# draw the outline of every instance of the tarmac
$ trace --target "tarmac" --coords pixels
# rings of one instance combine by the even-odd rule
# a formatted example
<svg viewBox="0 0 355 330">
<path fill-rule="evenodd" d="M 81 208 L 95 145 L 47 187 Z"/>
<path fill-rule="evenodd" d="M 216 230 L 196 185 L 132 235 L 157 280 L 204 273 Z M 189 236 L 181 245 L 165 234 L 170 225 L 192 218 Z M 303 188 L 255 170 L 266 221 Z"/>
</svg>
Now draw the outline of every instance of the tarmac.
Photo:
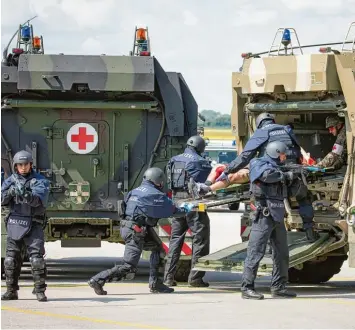
<svg viewBox="0 0 355 330">
<path fill-rule="evenodd" d="M 265 299 L 260 301 L 242 300 L 239 288 L 241 275 L 209 272 L 204 278 L 210 282 L 210 288 L 188 288 L 186 284 L 176 287 L 173 294 L 151 294 L 148 288 L 148 264 L 145 260 L 141 262 L 137 278 L 133 280 L 106 284 L 105 288 L 109 293 L 105 296 L 98 296 L 87 284 L 87 279 L 102 268 L 110 267 L 113 261 L 108 258 L 91 260 L 91 270 L 84 272 L 81 265 L 87 263 L 87 259 L 75 258 L 71 260 L 62 260 L 58 272 L 55 272 L 55 261 L 51 262 L 52 274 L 49 278 L 47 292 L 48 302 L 38 302 L 32 294 L 33 284 L 29 275 L 24 274 L 20 284 L 19 301 L 2 301 L 1 322 L 2 329 L 89 329 L 230 329 L 234 328 L 255 329 L 267 329 L 274 328 L 289 329 L 293 328 L 313 329 L 317 328 L 328 329 L 355 329 L 354 313 L 355 304 L 355 270 L 344 265 L 342 271 L 325 284 L 320 285 L 290 286 L 299 296 L 294 299 L 272 299 L 268 289 L 270 277 L 259 277 L 256 284 L 259 291 L 265 294 Z M 2 281 L 2 293 L 6 284 Z M 77 274 L 75 280 L 73 274 Z"/>
<path fill-rule="evenodd" d="M 117 244 L 103 243 L 101 248 L 82 248 L 68 249 L 60 248 L 60 242 L 46 243 L 46 257 L 48 268 L 48 286 L 47 290 L 48 302 L 38 302 L 32 293 L 33 283 L 29 265 L 23 267 L 20 283 L 19 301 L 1 301 L 1 329 L 230 329 L 296 329 L 355 329 L 355 268 L 349 268 L 346 260 L 340 273 L 335 275 L 329 282 L 319 285 L 290 285 L 290 289 L 294 290 L 298 295 L 295 299 L 272 299 L 269 290 L 270 277 L 264 276 L 257 279 L 256 288 L 266 296 L 261 302 L 241 299 L 240 288 L 241 274 L 206 272 L 205 280 L 210 282 L 210 288 L 188 288 L 185 282 L 174 288 L 176 292 L 169 294 L 153 294 L 149 292 L 148 284 L 149 264 L 146 260 L 140 260 L 136 280 L 107 283 L 104 288 L 109 292 L 106 296 L 97 296 L 87 283 L 89 278 L 100 271 L 121 262 L 124 246 Z M 225 214 L 221 217 L 211 215 L 211 253 L 226 246 L 237 243 L 239 226 L 236 215 Z M 2 294 L 5 290 L 5 284 L 2 280 Z"/>
</svg>

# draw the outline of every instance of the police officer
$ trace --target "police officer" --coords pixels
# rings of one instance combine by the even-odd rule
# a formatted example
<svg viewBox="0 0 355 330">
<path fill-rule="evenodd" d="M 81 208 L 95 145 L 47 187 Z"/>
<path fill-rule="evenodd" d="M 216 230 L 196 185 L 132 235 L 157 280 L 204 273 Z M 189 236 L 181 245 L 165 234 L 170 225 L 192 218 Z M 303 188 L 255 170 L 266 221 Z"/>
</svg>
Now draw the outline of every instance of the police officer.
<svg viewBox="0 0 355 330">
<path fill-rule="evenodd" d="M 88 283 L 98 295 L 106 295 L 107 293 L 103 288 L 104 284 L 114 278 L 121 279 L 125 277 L 132 278 L 132 274 L 136 273 L 141 254 L 143 250 L 151 250 L 149 284 L 150 292 L 155 293 L 170 293 L 175 290 L 164 285 L 158 269 L 162 266 L 165 254 L 161 241 L 152 227 L 156 226 L 159 219 L 174 216 L 181 216 L 192 209 L 192 204 L 184 204 L 184 208 L 176 207 L 171 200 L 162 191 L 165 184 L 165 176 L 163 171 L 158 168 L 149 168 L 144 174 L 142 184 L 128 193 L 122 205 L 120 227 L 120 233 L 125 242 L 125 248 L 123 260 L 123 264 L 101 272 L 91 278 Z"/>
<path fill-rule="evenodd" d="M 274 120 L 274 116 L 268 113 L 261 113 L 256 120 L 256 131 L 247 143 L 243 151 L 235 160 L 228 164 L 225 170 L 216 181 L 224 180 L 228 180 L 228 174 L 237 172 L 248 164 L 252 158 L 254 158 L 259 151 L 258 157 L 265 155 L 265 150 L 267 143 L 278 141 L 285 143 L 288 149 L 286 163 L 290 164 L 294 163 L 299 164 L 302 156 L 300 147 L 294 134 L 292 129 L 289 125 L 285 126 L 276 124 Z M 297 187 L 289 186 L 289 192 L 292 196 L 296 192 L 295 196 L 299 206 L 299 212 L 303 222 L 303 229 L 305 230 L 307 239 L 312 242 L 318 239 L 319 235 L 313 229 L 313 221 L 314 213 L 309 192 L 306 185 L 303 184 L 302 179 L 294 182 Z"/>
<path fill-rule="evenodd" d="M 285 210 L 284 199 L 287 198 L 287 190 L 286 183 L 292 183 L 293 179 L 293 172 L 288 172 L 284 173 L 279 170 L 279 165 L 286 160 L 286 153 L 287 147 L 285 143 L 278 141 L 270 142 L 266 147 L 264 156 L 251 160 L 250 165 L 250 180 L 251 184 L 250 189 L 254 200 L 255 212 L 247 250 L 247 256 L 245 261 L 241 287 L 242 295 L 243 299 L 264 299 L 263 295 L 255 291 L 254 284 L 260 261 L 264 256 L 268 240 L 270 240 L 273 251 L 273 268 L 271 284 L 271 292 L 273 297 L 293 298 L 296 294 L 288 291 L 285 286 L 288 280 L 289 257 L 289 253 L 287 241 L 287 234 L 284 222 Z"/>
<path fill-rule="evenodd" d="M 29 152 L 22 150 L 15 154 L 13 160 L 13 174 L 6 179 L 2 185 L 1 192 L 1 206 L 9 206 L 9 213 L 5 220 L 6 224 L 7 234 L 6 256 L 4 262 L 7 290 L 2 296 L 2 300 L 17 300 L 19 287 L 18 282 L 21 270 L 22 262 L 22 258 L 21 254 L 23 247 L 26 247 L 30 259 L 34 283 L 34 292 L 37 296 L 37 300 L 42 302 L 48 300 L 45 294 L 46 286 L 45 282 L 46 274 L 46 265 L 43 257 L 44 253 L 44 242 L 45 212 L 48 200 L 49 192 L 49 182 L 41 175 L 35 172 L 32 168 L 33 161 L 32 156 Z"/>
<path fill-rule="evenodd" d="M 323 167 L 333 167 L 336 169 L 340 169 L 347 161 L 347 157 L 346 134 L 346 130 L 344 122 L 337 116 L 328 116 L 326 119 L 326 127 L 333 136 L 336 136 L 336 140 L 333 146 L 331 151 L 319 162 L 314 166 Z"/>
<path fill-rule="evenodd" d="M 210 221 L 206 212 L 192 211 L 182 217 L 175 217 L 172 221 L 172 229 L 167 260 L 164 277 L 164 283 L 169 286 L 175 286 L 176 282 L 174 278 L 181 252 L 187 230 L 190 228 L 192 233 L 192 256 L 191 267 L 192 269 L 199 258 L 209 254 L 210 238 Z M 174 200 L 191 198 L 188 191 L 188 183 L 191 177 L 197 182 L 205 182 L 212 168 L 209 161 L 200 155 L 204 152 L 206 144 L 204 139 L 199 136 L 193 136 L 188 139 L 186 148 L 182 154 L 172 157 L 168 163 L 167 168 L 169 187 L 172 191 Z M 207 287 L 210 285 L 202 280 L 206 272 L 197 271 L 190 271 L 188 282 L 190 286 L 199 287 Z"/>
</svg>

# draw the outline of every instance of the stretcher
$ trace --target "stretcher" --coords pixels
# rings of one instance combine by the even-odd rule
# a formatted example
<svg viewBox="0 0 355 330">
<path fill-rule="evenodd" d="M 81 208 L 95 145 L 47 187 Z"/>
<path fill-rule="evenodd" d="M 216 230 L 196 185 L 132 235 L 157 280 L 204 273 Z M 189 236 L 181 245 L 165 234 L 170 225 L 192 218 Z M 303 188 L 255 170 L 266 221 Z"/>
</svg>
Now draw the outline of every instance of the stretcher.
<svg viewBox="0 0 355 330">
<path fill-rule="evenodd" d="M 243 184 L 232 185 L 227 188 L 222 189 L 215 191 L 217 192 L 210 193 L 198 199 L 190 198 L 182 200 L 182 202 L 191 203 L 194 205 L 193 210 L 201 212 L 211 212 L 216 211 L 220 212 L 222 209 L 216 209 L 216 207 L 227 205 L 235 203 L 239 203 L 250 199 L 249 183 Z"/>
</svg>

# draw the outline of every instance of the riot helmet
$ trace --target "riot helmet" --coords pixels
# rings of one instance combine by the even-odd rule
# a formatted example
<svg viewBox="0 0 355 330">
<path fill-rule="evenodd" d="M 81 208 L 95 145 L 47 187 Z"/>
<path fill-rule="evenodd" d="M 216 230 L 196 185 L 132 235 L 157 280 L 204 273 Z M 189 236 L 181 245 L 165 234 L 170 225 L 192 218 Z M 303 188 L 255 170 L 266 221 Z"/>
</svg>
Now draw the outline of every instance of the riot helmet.
<svg viewBox="0 0 355 330">
<path fill-rule="evenodd" d="M 165 182 L 165 176 L 164 172 L 160 168 L 154 167 L 153 167 L 146 170 L 143 176 L 143 179 L 152 183 L 156 186 L 161 189 L 164 186 Z"/>
<path fill-rule="evenodd" d="M 16 173 L 17 164 L 28 164 L 28 163 L 32 165 L 33 161 L 33 159 L 32 154 L 27 151 L 23 150 L 21 150 L 14 155 L 13 160 L 13 172 Z"/>
<path fill-rule="evenodd" d="M 270 142 L 266 147 L 266 154 L 270 157 L 274 159 L 279 159 L 280 155 L 282 154 L 286 154 L 287 146 L 286 144 L 280 141 L 272 141 L 274 142 Z"/>
<path fill-rule="evenodd" d="M 262 113 L 256 118 L 255 125 L 256 123 L 256 128 L 261 128 L 262 126 L 262 122 L 266 120 L 269 121 L 273 121 L 274 123 L 275 116 L 269 113 Z"/>
<path fill-rule="evenodd" d="M 189 138 L 187 142 L 187 146 L 193 147 L 195 149 L 197 153 L 201 154 L 204 152 L 206 144 L 205 139 L 200 136 L 196 135 Z"/>
</svg>

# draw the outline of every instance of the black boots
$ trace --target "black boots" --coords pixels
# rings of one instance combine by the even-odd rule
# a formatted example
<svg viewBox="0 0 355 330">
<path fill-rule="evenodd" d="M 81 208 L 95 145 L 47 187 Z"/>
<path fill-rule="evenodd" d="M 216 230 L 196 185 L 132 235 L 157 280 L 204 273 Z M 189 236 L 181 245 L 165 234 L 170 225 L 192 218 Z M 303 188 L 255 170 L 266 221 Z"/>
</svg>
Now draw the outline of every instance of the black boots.
<svg viewBox="0 0 355 330">
<path fill-rule="evenodd" d="M 169 287 L 164 284 L 159 280 L 158 279 L 155 283 L 151 284 L 149 284 L 150 292 L 153 293 L 170 293 L 174 292 L 174 289 Z"/>
<path fill-rule="evenodd" d="M 282 288 L 275 289 L 271 288 L 271 294 L 272 298 L 294 298 L 298 295 L 296 293 L 289 291 L 284 287 L 280 287 Z M 264 295 L 255 291 L 254 289 L 242 289 L 242 298 L 245 299 L 249 299 L 260 300 L 264 299 Z"/>
<path fill-rule="evenodd" d="M 284 288 L 276 289 L 271 289 L 271 296 L 274 298 L 294 298 L 298 295 L 296 293 L 289 291 L 286 288 L 282 287 Z"/>
<path fill-rule="evenodd" d="M 107 295 L 107 291 L 103 290 L 103 285 L 102 285 L 98 282 L 91 278 L 88 282 L 89 286 L 94 289 L 95 293 L 98 295 Z"/>
<path fill-rule="evenodd" d="M 18 300 L 18 295 L 17 290 L 9 290 L 9 289 L 1 296 L 1 300 Z"/>
<path fill-rule="evenodd" d="M 209 287 L 209 283 L 205 282 L 201 279 L 199 279 L 195 280 L 189 281 L 188 286 L 191 287 Z"/>
<path fill-rule="evenodd" d="M 249 299 L 260 300 L 264 299 L 264 295 L 255 291 L 254 289 L 243 289 L 242 292 L 242 298 L 245 299 Z"/>
</svg>

